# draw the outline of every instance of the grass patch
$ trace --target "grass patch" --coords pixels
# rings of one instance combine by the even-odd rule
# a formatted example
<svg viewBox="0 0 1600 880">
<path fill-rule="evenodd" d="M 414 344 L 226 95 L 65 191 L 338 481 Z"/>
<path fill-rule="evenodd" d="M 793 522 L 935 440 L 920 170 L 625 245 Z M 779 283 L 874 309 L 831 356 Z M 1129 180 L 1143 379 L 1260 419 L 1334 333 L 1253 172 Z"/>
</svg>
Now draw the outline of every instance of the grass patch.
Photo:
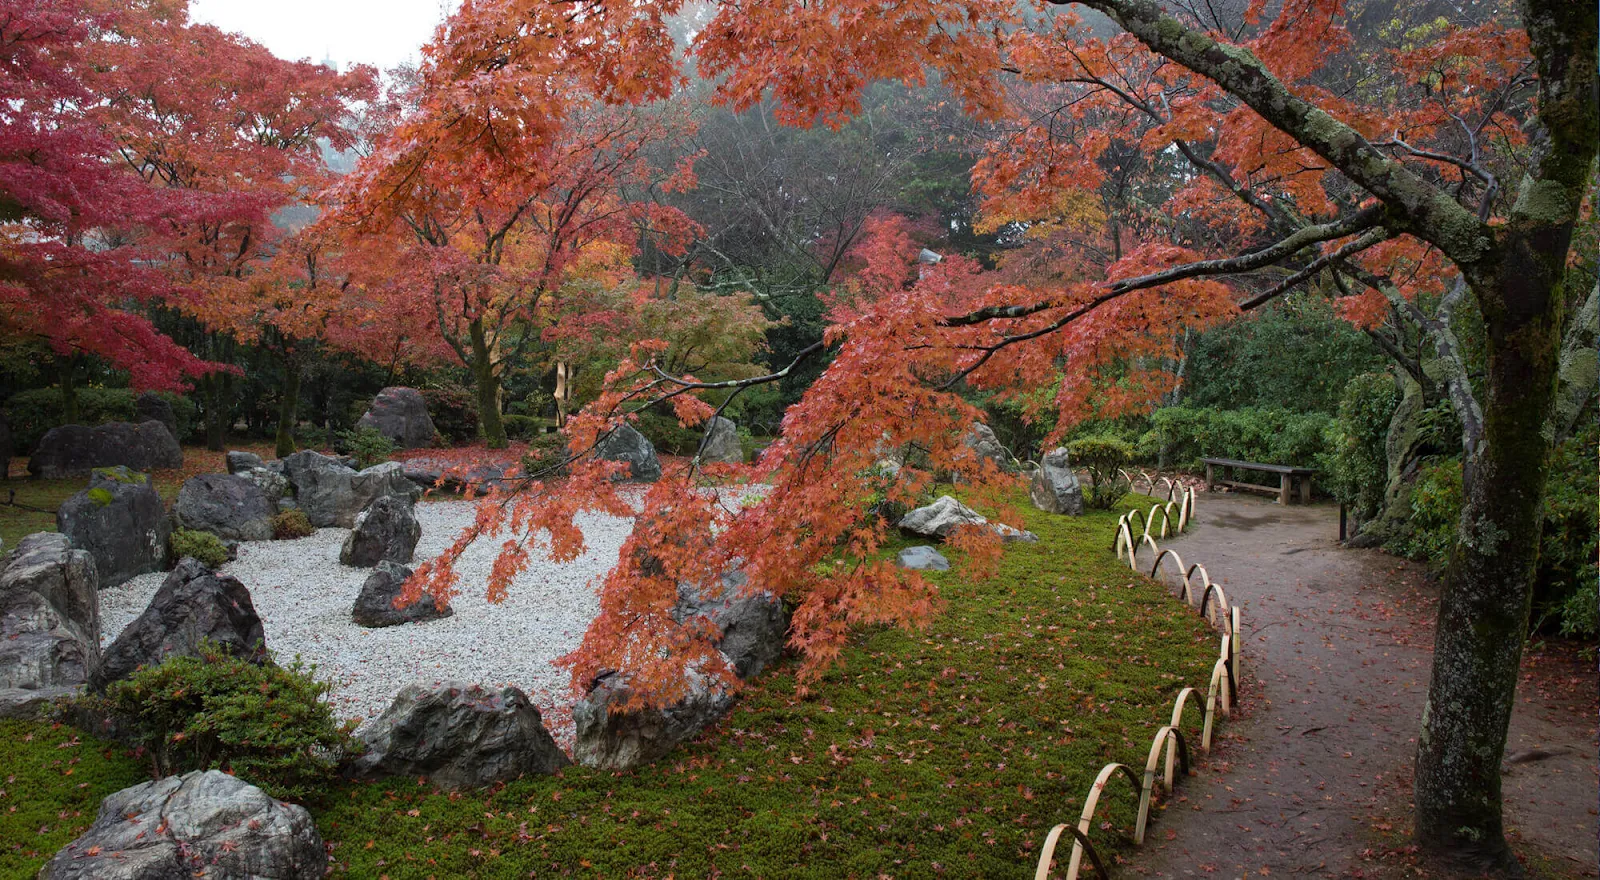
<svg viewBox="0 0 1600 880">
<path fill-rule="evenodd" d="M 802 701 L 786 668 L 763 678 L 721 725 L 667 762 L 622 774 L 572 767 L 558 776 L 517 781 L 495 792 L 440 794 L 409 779 L 343 787 L 316 811 L 320 830 L 333 847 L 335 877 L 681 876 L 852 877 L 1014 876 L 1027 870 L 1049 826 L 1075 817 L 1099 767 L 1112 759 L 1140 765 L 1180 686 L 1205 682 L 1218 639 L 1196 614 L 1117 563 L 1108 546 L 1117 511 L 1064 519 L 1029 510 L 1027 526 L 1043 538 L 1037 545 L 1011 545 L 995 579 L 972 585 L 941 575 L 947 611 L 925 632 L 880 629 L 859 633 L 839 668 Z M 1135 799 L 1115 788 L 1105 817 L 1130 828 Z M 1095 832 L 1114 848 L 1115 834 Z"/>
<path fill-rule="evenodd" d="M 104 796 L 147 779 L 144 769 L 120 748 L 65 726 L 39 722 L 4 721 L 0 723 L 0 764 L 4 773 L 0 795 L 0 877 L 32 877 L 49 857 L 87 829 L 94 819 Z"/>
</svg>

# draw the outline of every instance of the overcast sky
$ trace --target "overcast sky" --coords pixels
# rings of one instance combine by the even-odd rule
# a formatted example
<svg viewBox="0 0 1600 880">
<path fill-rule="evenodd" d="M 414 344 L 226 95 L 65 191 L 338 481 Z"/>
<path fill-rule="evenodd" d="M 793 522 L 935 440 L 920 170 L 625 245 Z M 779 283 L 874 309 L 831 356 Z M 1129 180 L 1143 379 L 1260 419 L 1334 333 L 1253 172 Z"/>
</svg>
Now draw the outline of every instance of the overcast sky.
<svg viewBox="0 0 1600 880">
<path fill-rule="evenodd" d="M 441 17 L 440 0 L 249 0 L 192 0 L 190 9 L 193 20 L 209 23 L 227 31 L 240 33 L 261 44 L 283 59 L 294 60 L 305 58 L 318 61 L 330 56 L 343 71 L 356 63 L 368 63 L 385 70 L 402 62 L 420 61 L 420 47 L 430 38 Z M 444 0 L 454 9 L 455 0 Z"/>
</svg>

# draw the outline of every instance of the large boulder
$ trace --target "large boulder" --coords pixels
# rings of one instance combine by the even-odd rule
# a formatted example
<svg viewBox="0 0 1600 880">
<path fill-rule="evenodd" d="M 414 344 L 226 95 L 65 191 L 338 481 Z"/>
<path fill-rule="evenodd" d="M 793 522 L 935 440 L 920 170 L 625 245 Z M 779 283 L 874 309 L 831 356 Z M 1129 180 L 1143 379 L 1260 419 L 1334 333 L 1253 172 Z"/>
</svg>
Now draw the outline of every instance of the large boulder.
<svg viewBox="0 0 1600 880">
<path fill-rule="evenodd" d="M 251 452 L 234 450 L 226 452 L 225 457 L 226 466 L 228 474 L 239 474 L 254 468 L 260 468 L 264 466 L 264 462 L 259 455 Z"/>
<path fill-rule="evenodd" d="M 739 678 L 746 679 L 756 676 L 780 656 L 785 642 L 790 621 L 781 600 L 769 592 L 749 589 L 747 575 L 740 570 L 724 574 L 710 585 L 699 587 L 686 583 L 679 585 L 679 599 L 673 610 L 674 619 L 681 623 L 697 618 L 705 618 L 718 632 L 716 646 Z"/>
<path fill-rule="evenodd" d="M 141 424 L 150 421 L 157 421 L 163 424 L 175 440 L 181 442 L 176 415 L 170 403 L 155 392 L 144 391 L 135 400 L 135 422 Z"/>
<path fill-rule="evenodd" d="M 525 775 L 552 774 L 571 763 L 543 725 L 540 714 L 521 690 L 510 686 L 495 692 L 475 684 L 449 682 L 430 688 L 414 684 L 402 689 L 382 715 L 361 734 L 366 749 L 351 767 L 360 776 L 426 776 L 436 785 L 449 790 L 485 787 Z"/>
<path fill-rule="evenodd" d="M 65 534 L 41 532 L 25 536 L 6 558 L 4 568 L 0 570 L 0 597 L 19 592 L 31 592 L 40 595 L 58 611 L 99 657 L 100 620 L 98 591 L 99 579 L 94 558 L 89 552 L 75 548 Z"/>
<path fill-rule="evenodd" d="M 629 425 L 621 425 L 614 430 L 597 445 L 595 455 L 602 460 L 627 462 L 628 468 L 615 479 L 643 482 L 653 482 L 659 479 L 662 473 L 661 466 L 654 448 L 650 441 Z"/>
<path fill-rule="evenodd" d="M 982 462 L 986 461 L 992 463 L 1001 472 L 1013 471 L 1012 456 L 1000 442 L 992 429 L 980 422 L 974 422 L 963 438 L 964 445 Z"/>
<path fill-rule="evenodd" d="M 387 495 L 400 496 L 415 500 L 422 490 L 406 478 L 404 468 L 399 462 L 385 462 L 358 472 L 340 460 L 312 451 L 300 451 L 282 459 L 282 467 L 293 488 L 296 505 L 305 511 L 313 526 L 351 528 L 358 514 L 375 498 Z"/>
<path fill-rule="evenodd" d="M 268 659 L 263 627 L 247 589 L 235 578 L 214 573 L 196 560 L 186 558 L 169 574 L 143 613 L 126 628 L 105 651 L 99 666 L 89 679 L 92 687 L 97 690 L 132 673 L 141 666 L 153 666 L 172 656 L 199 656 L 202 641 L 211 641 L 229 653 L 260 664 Z"/>
<path fill-rule="evenodd" d="M 659 759 L 725 715 L 733 707 L 734 697 L 714 678 L 689 670 L 689 693 L 676 704 L 663 708 L 648 708 L 624 712 L 616 708 L 626 704 L 632 696 L 626 677 L 619 673 L 608 673 L 596 679 L 586 696 L 571 707 L 574 729 L 573 758 L 578 764 L 610 770 L 625 770 Z"/>
<path fill-rule="evenodd" d="M 1039 538 L 1031 532 L 1023 531 L 998 523 L 991 523 L 984 517 L 948 495 L 943 495 L 930 505 L 913 510 L 899 521 L 898 526 L 902 530 L 921 537 L 946 539 L 958 528 L 965 526 L 986 528 L 996 533 L 1006 542 L 1021 541 L 1036 542 Z"/>
<path fill-rule="evenodd" d="M 453 609 L 448 605 L 438 602 L 432 595 L 423 594 L 414 602 L 404 607 L 397 607 L 396 602 L 401 594 L 404 583 L 413 573 L 411 568 L 389 561 L 380 561 L 364 582 L 352 609 L 352 621 L 358 625 L 371 628 L 378 628 L 439 619 L 453 615 Z"/>
<path fill-rule="evenodd" d="M 0 595 L 0 705 L 12 705 L 18 701 L 12 691 L 33 692 L 50 689 L 73 688 L 86 682 L 94 670 L 98 655 L 98 645 L 88 641 L 64 615 L 41 595 L 27 590 Z"/>
<path fill-rule="evenodd" d="M 743 450 L 736 423 L 720 416 L 715 416 L 708 423 L 700 457 L 702 462 L 742 464 L 744 460 Z"/>
<path fill-rule="evenodd" d="M 287 477 L 281 472 L 264 467 L 255 467 L 240 471 L 237 475 L 255 484 L 274 505 L 280 500 L 292 496 L 292 487 Z"/>
<path fill-rule="evenodd" d="M 1063 447 L 1058 447 L 1045 455 L 1030 482 L 1030 499 L 1037 508 L 1049 513 L 1079 516 L 1083 514 L 1083 494 L 1080 482 L 1070 466 L 1068 450 Z"/>
<path fill-rule="evenodd" d="M 365 414 L 358 420 L 357 427 L 370 427 L 385 435 L 401 448 L 417 448 L 431 446 L 437 433 L 435 426 L 428 413 L 425 400 L 418 390 L 405 387 L 387 387 L 380 391 Z"/>
<path fill-rule="evenodd" d="M 84 834 L 57 853 L 38 874 L 39 880 L 177 880 L 195 877 L 243 880 L 309 880 L 323 877 L 327 867 L 323 842 L 307 809 L 276 800 L 258 788 L 224 772 L 209 769 L 156 780 L 118 791 L 104 800 L 94 823 Z"/>
<path fill-rule="evenodd" d="M 421 527 L 416 518 L 412 501 L 404 496 L 385 495 L 374 499 L 356 518 L 352 528 L 341 549 L 340 563 L 355 567 L 372 567 L 383 561 L 406 564 L 411 561 L 421 534 Z"/>
<path fill-rule="evenodd" d="M 52 428 L 42 437 L 28 464 L 29 474 L 36 478 L 55 479 L 86 476 L 95 468 L 123 465 L 139 472 L 182 467 L 182 450 L 177 441 L 160 421 L 147 421 L 140 424 L 114 422 L 92 427 L 69 425 Z"/>
<path fill-rule="evenodd" d="M 160 496 L 151 485 L 147 476 L 122 467 L 95 469 L 88 488 L 75 494 L 58 508 L 56 519 L 59 532 L 69 537 L 73 546 L 93 555 L 101 588 L 116 586 L 140 574 L 157 571 L 165 566 L 171 524 Z"/>
<path fill-rule="evenodd" d="M 273 502 L 258 484 L 243 476 L 228 474 L 206 474 L 193 477 L 185 481 L 178 494 L 173 511 L 175 521 L 182 528 L 206 531 L 225 539 L 248 541 L 272 540 L 273 534 L 271 519 L 276 511 Z"/>
</svg>

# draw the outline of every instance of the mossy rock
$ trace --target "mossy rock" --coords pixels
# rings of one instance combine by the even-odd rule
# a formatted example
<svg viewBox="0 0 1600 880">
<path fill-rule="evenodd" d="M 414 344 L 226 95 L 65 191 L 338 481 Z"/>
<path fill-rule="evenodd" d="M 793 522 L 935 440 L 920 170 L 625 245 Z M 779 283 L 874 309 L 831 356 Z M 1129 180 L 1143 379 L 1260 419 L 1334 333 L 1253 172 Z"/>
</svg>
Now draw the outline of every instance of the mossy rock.
<svg viewBox="0 0 1600 880">
<path fill-rule="evenodd" d="M 148 475 L 134 470 L 124 465 L 95 468 L 92 472 L 93 477 L 98 477 L 124 484 L 133 485 L 140 485 L 148 483 L 149 479 Z"/>
</svg>

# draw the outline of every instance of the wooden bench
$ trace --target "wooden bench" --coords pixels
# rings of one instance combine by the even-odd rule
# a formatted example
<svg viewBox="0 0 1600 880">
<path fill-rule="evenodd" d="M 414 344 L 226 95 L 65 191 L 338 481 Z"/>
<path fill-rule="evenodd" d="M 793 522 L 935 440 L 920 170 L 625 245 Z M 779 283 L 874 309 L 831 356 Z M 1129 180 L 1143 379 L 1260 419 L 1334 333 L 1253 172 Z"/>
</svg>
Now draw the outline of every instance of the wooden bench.
<svg viewBox="0 0 1600 880">
<path fill-rule="evenodd" d="M 1237 470 L 1249 470 L 1279 475 L 1280 485 L 1276 491 L 1278 504 L 1291 504 L 1292 490 L 1297 482 L 1300 503 L 1309 503 L 1311 494 L 1311 479 L 1316 469 L 1279 465 L 1266 464 L 1219 458 L 1202 458 L 1206 471 L 1206 488 L 1208 492 L 1217 483 L 1240 489 L 1273 493 L 1272 487 L 1231 480 L 1218 480 L 1215 475 L 1216 469 Z"/>
</svg>

